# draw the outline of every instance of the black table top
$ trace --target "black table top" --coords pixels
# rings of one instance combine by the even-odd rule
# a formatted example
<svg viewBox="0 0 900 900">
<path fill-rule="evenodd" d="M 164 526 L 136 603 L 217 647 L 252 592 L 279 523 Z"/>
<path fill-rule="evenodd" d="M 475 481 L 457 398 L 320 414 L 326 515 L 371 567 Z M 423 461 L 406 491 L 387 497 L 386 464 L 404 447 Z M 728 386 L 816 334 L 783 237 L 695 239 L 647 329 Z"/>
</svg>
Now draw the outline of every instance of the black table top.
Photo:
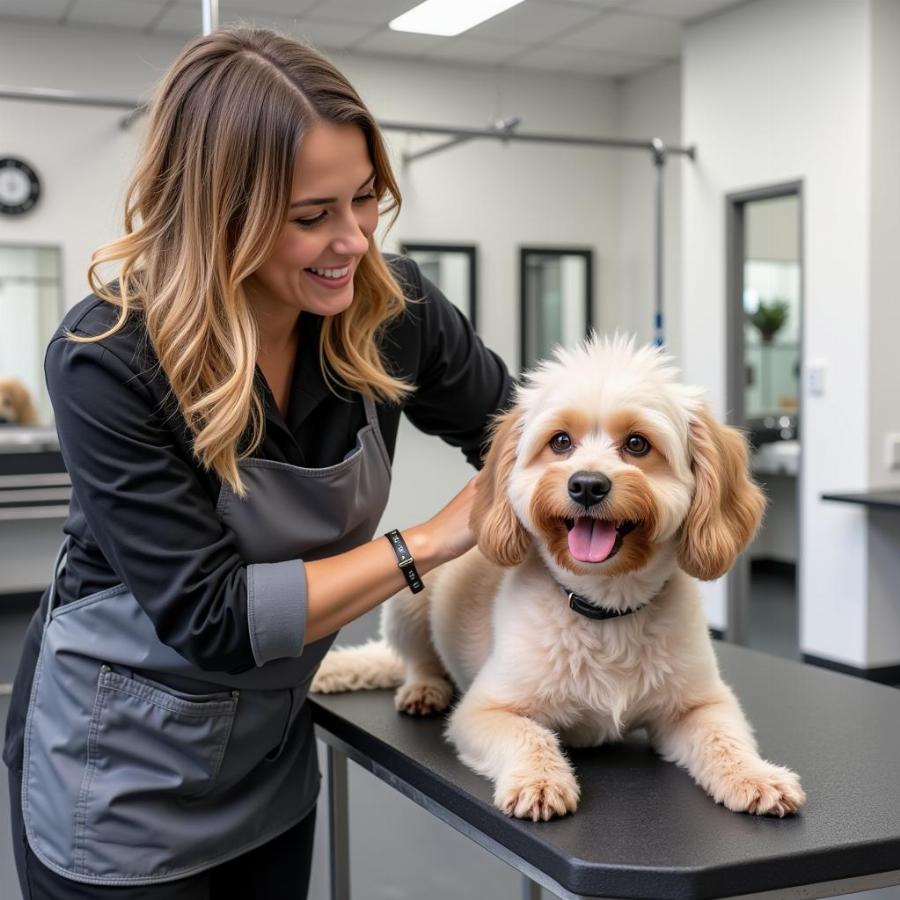
<svg viewBox="0 0 900 900">
<path fill-rule="evenodd" d="M 854 493 L 828 493 L 820 495 L 822 499 L 834 501 L 858 504 L 885 509 L 900 511 L 900 489 L 883 488 L 885 489 Z"/>
<path fill-rule="evenodd" d="M 442 736 L 443 718 L 415 719 L 394 711 L 391 690 L 333 695 L 310 695 L 316 723 L 372 765 L 397 777 L 578 895 L 632 898 L 712 898 L 825 882 L 900 869 L 900 690 L 714 640 L 724 680 L 733 687 L 756 731 L 762 756 L 799 772 L 809 801 L 799 815 L 782 819 L 734 813 L 713 802 L 683 770 L 655 756 L 641 730 L 622 743 L 570 752 L 583 792 L 576 814 L 542 824 L 510 819 L 493 807 L 491 783 L 462 765 Z"/>
</svg>

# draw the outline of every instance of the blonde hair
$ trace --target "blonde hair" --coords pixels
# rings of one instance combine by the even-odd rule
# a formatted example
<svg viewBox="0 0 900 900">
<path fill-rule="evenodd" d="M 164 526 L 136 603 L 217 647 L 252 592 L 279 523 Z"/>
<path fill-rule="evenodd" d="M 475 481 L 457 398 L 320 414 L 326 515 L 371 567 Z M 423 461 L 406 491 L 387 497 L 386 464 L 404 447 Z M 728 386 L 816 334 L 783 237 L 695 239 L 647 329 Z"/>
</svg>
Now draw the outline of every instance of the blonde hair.
<svg viewBox="0 0 900 900">
<path fill-rule="evenodd" d="M 399 213 L 401 197 L 377 123 L 349 82 L 326 57 L 310 47 L 268 30 L 232 25 L 196 39 L 185 47 L 157 88 L 150 105 L 148 130 L 143 150 L 125 195 L 125 235 L 93 252 L 87 280 L 96 295 L 120 308 L 118 319 L 108 331 L 92 337 L 68 336 L 79 341 L 101 340 L 120 330 L 132 310 L 143 312 L 147 334 L 193 438 L 194 455 L 242 496 L 246 494 L 237 463 L 258 447 L 264 432 L 263 400 L 253 386 L 259 334 L 243 282 L 272 254 L 288 213 L 295 157 L 305 134 L 318 121 L 356 125 L 362 129 L 375 171 L 374 189 L 381 211 Z M 407 300 L 372 237 L 354 275 L 354 301 L 344 312 L 323 319 L 319 348 L 320 366 L 329 381 L 328 365 L 346 386 L 373 398 L 398 403 L 416 387 L 387 373 L 378 351 L 379 338 L 386 324 L 405 310 Z M 104 284 L 96 271 L 99 265 L 121 259 L 119 283 Z"/>
</svg>

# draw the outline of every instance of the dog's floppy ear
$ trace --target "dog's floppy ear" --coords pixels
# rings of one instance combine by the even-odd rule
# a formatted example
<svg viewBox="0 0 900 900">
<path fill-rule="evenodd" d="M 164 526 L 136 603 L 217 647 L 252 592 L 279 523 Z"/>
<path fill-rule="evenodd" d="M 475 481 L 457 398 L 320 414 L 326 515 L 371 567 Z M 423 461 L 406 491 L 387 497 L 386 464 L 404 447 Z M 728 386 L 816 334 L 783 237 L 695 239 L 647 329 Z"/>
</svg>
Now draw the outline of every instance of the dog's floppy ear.
<svg viewBox="0 0 900 900">
<path fill-rule="evenodd" d="M 515 461 L 518 441 L 521 412 L 514 408 L 497 417 L 492 424 L 492 438 L 484 467 L 476 484 L 476 492 L 470 516 L 470 525 L 475 535 L 479 547 L 486 557 L 502 566 L 514 566 L 520 564 L 524 559 L 529 547 L 529 536 L 519 521 L 510 503 L 507 493 L 507 482 Z"/>
<path fill-rule="evenodd" d="M 702 580 L 713 580 L 723 575 L 753 538 L 761 522 L 766 502 L 762 492 L 749 477 L 747 443 L 742 433 L 734 428 L 718 424 L 704 403 L 692 418 L 689 439 L 695 483 L 695 489 L 691 507 L 681 529 L 678 551 L 678 563 L 685 572 Z"/>
</svg>

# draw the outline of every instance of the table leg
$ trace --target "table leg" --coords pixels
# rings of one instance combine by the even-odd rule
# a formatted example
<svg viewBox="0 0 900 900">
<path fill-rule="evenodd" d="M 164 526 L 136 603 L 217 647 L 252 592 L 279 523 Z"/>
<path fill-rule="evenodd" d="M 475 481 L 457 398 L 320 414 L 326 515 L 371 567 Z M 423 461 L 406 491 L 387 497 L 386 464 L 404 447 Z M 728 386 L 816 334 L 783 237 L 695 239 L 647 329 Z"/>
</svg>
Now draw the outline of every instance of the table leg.
<svg viewBox="0 0 900 900">
<path fill-rule="evenodd" d="M 523 874 L 521 884 L 521 900 L 541 900 L 541 888 L 539 884 L 533 881 L 527 876 Z"/>
<path fill-rule="evenodd" d="M 330 900 L 350 900 L 349 841 L 347 770 L 347 755 L 326 743 L 329 816 L 330 881 Z"/>
</svg>

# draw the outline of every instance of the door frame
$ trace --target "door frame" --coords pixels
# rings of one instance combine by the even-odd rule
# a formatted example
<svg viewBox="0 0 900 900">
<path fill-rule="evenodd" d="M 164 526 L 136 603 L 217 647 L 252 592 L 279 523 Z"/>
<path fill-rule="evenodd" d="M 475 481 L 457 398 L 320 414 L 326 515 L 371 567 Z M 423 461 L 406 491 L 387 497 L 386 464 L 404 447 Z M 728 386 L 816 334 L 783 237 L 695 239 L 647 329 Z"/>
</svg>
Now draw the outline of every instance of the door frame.
<svg viewBox="0 0 900 900">
<path fill-rule="evenodd" d="M 745 365 L 743 331 L 743 272 L 745 233 L 745 205 L 750 202 L 796 195 L 798 202 L 798 261 L 800 269 L 800 302 L 801 316 L 799 330 L 800 364 L 800 387 L 798 399 L 798 419 L 797 438 L 800 442 L 797 478 L 797 536 L 798 558 L 795 580 L 798 606 L 803 595 L 801 587 L 802 571 L 800 560 L 803 543 L 803 414 L 804 337 L 806 314 L 805 286 L 806 282 L 804 250 L 804 188 L 801 179 L 726 194 L 726 406 L 728 423 L 743 429 L 745 418 Z M 748 557 L 741 553 L 726 580 L 726 638 L 729 642 L 746 645 L 749 637 L 750 574 Z"/>
</svg>

